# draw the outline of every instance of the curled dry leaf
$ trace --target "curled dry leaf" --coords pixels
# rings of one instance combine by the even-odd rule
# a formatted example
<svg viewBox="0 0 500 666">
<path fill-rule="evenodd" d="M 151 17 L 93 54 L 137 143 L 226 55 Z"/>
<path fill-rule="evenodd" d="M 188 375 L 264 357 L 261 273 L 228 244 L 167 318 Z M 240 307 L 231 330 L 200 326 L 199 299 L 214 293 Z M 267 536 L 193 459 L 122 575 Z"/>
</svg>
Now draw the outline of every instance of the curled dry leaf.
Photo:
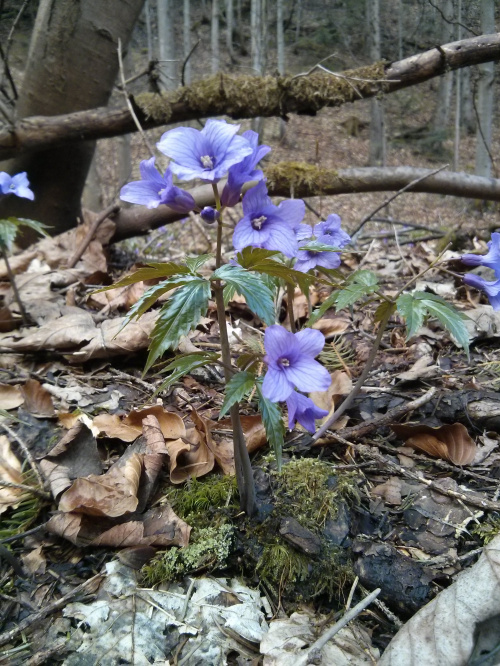
<svg viewBox="0 0 500 666">
<path fill-rule="evenodd" d="M 345 332 L 350 324 L 350 321 L 346 316 L 339 315 L 329 318 L 324 317 L 313 324 L 312 328 L 315 329 L 320 330 L 326 338 L 341 334 Z"/>
<path fill-rule="evenodd" d="M 241 422 L 247 450 L 251 453 L 263 447 L 267 442 L 266 432 L 260 415 L 239 416 Z M 221 468 L 225 475 L 235 475 L 234 452 L 234 445 L 232 437 L 223 436 L 218 441 L 212 440 L 212 449 L 216 461 Z M 219 420 L 215 427 L 222 429 L 232 429 L 231 418 Z"/>
<path fill-rule="evenodd" d="M 208 447 L 204 435 L 194 428 L 188 430 L 185 438 L 181 439 L 165 441 L 165 445 L 170 458 L 170 481 L 175 484 L 181 483 L 192 477 L 197 477 L 202 476 L 210 472 L 214 466 L 214 456 L 212 452 Z"/>
<path fill-rule="evenodd" d="M 318 391 L 309 393 L 309 397 L 320 408 L 328 411 L 329 413 L 321 422 L 329 418 L 338 406 L 341 397 L 349 394 L 352 389 L 352 380 L 345 371 L 336 370 L 331 375 L 332 382 L 329 388 L 325 391 L 320 392 Z M 333 425 L 333 429 L 340 427 L 344 428 L 347 422 L 345 419 Z"/>
<path fill-rule="evenodd" d="M 78 546 L 104 546 L 117 547 L 150 546 L 164 547 L 174 545 L 183 547 L 188 545 L 191 527 L 178 517 L 169 505 L 162 505 L 134 518 L 126 523 L 114 524 L 109 519 L 75 513 L 67 513 L 59 512 L 50 518 L 46 525 L 46 529 L 50 532 L 66 539 Z"/>
<path fill-rule="evenodd" d="M 471 464 L 476 454 L 476 445 L 463 425 L 459 423 L 454 423 L 435 428 L 422 424 L 395 424 L 390 427 L 396 434 L 404 440 L 406 445 L 434 456 L 444 459 L 461 466 Z"/>
<path fill-rule="evenodd" d="M 160 405 L 153 406 L 140 410 L 134 410 L 124 418 L 120 418 L 117 414 L 102 414 L 95 417 L 92 423 L 103 433 L 107 436 L 117 438 L 127 442 L 133 441 L 142 434 L 143 426 L 143 421 L 147 416 L 152 415 L 158 420 L 161 431 L 165 439 L 177 439 L 186 435 L 185 426 L 180 416 L 172 412 L 168 412 Z"/>
<path fill-rule="evenodd" d="M 54 416 L 55 412 L 51 394 L 35 379 L 30 379 L 20 388 L 24 398 L 25 408 L 27 411 L 35 416 L 44 417 L 49 417 Z"/>
<path fill-rule="evenodd" d="M 78 478 L 72 485 L 61 497 L 58 509 L 63 512 L 74 512 L 97 516 L 117 517 L 136 510 L 138 503 L 137 493 L 142 470 L 143 458 L 142 454 L 134 453 L 125 460 L 121 459 L 110 468 L 106 474 L 98 476 L 92 475 L 85 478 Z"/>
<path fill-rule="evenodd" d="M 477 563 L 459 575 L 456 581 L 420 610 L 407 622 L 391 641 L 379 662 L 379 666 L 445 666 L 452 666 L 471 663 L 470 659 L 474 646 L 474 634 L 477 625 L 500 614 L 500 536 L 496 536 L 485 548 Z M 499 663 L 488 660 L 485 663 Z"/>
<path fill-rule="evenodd" d="M 14 409 L 20 406 L 24 401 L 24 397 L 19 387 L 6 384 L 0 384 L 0 409 L 9 410 Z"/>
<path fill-rule="evenodd" d="M 0 434 L 0 481 L 19 484 L 23 483 L 23 479 L 20 462 L 11 450 L 10 443 L 6 436 Z M 30 495 L 20 489 L 11 487 L 0 486 L 0 514 L 11 508 L 16 508 L 22 500 Z"/>
</svg>

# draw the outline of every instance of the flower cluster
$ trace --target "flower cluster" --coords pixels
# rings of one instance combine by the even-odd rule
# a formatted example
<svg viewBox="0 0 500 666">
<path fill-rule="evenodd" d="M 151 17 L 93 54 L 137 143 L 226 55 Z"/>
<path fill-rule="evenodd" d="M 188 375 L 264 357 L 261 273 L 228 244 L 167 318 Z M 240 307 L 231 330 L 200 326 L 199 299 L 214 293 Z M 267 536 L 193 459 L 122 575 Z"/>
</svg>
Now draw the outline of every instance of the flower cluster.
<svg viewBox="0 0 500 666">
<path fill-rule="evenodd" d="M 30 188 L 26 172 L 22 172 L 13 176 L 11 176 L 5 172 L 0 172 L 0 193 L 3 195 L 13 194 L 19 197 L 34 200 L 34 194 Z"/>
<path fill-rule="evenodd" d="M 163 176 L 155 166 L 155 158 L 143 161 L 140 166 L 141 180 L 127 184 L 121 190 L 121 198 L 125 201 L 156 208 L 163 203 L 180 214 L 196 210 L 207 224 L 211 224 L 220 220 L 221 208 L 230 207 L 242 202 L 243 216 L 236 225 L 233 234 L 233 245 L 237 252 L 249 246 L 280 252 L 295 263 L 294 268 L 304 273 L 317 267 L 336 268 L 340 265 L 339 251 L 351 240 L 348 234 L 340 228 L 341 221 L 339 215 L 333 215 L 312 227 L 302 223 L 305 215 L 305 203 L 301 200 L 285 200 L 275 206 L 269 197 L 263 172 L 257 167 L 260 161 L 270 150 L 270 146 L 258 145 L 258 135 L 251 130 L 238 135 L 239 125 L 230 124 L 223 120 L 208 120 L 202 130 L 182 127 L 165 132 L 157 145 L 157 149 L 172 160 Z M 316 330 L 308 329 L 292 334 L 279 325 L 267 327 L 265 334 L 266 361 L 268 370 L 263 382 L 262 391 L 266 398 L 274 402 L 287 401 L 290 428 L 297 421 L 310 431 L 314 431 L 314 420 L 327 414 L 317 407 L 309 398 L 296 391 L 324 391 L 332 381 L 326 369 L 314 359 L 321 351 L 325 342 L 323 334 Z M 214 186 L 223 178 L 228 178 L 221 190 L 217 209 L 208 206 L 200 210 L 190 194 L 173 184 L 173 174 L 180 180 L 199 179 Z M 243 194 L 243 190 L 250 182 L 254 185 Z"/>
<path fill-rule="evenodd" d="M 481 266 L 487 267 L 493 269 L 497 280 L 491 281 L 487 281 L 479 275 L 471 273 L 465 274 L 463 279 L 466 284 L 476 288 L 485 292 L 494 310 L 500 310 L 500 233 L 492 233 L 491 239 L 488 243 L 488 253 L 484 255 L 466 254 L 461 257 L 462 262 L 468 265 L 476 267 Z"/>
</svg>

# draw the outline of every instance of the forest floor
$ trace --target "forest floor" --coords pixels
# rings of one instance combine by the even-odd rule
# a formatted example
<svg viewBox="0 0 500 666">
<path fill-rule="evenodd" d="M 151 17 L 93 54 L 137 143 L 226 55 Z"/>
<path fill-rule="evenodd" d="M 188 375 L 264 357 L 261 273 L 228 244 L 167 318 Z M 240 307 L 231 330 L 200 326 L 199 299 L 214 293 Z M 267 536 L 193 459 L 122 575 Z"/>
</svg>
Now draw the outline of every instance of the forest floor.
<svg viewBox="0 0 500 666">
<path fill-rule="evenodd" d="M 257 484 L 259 516 L 250 521 L 240 512 L 234 480 L 230 424 L 217 420 L 223 400 L 221 375 L 202 367 L 153 397 L 165 377 L 157 370 L 142 375 L 154 313 L 118 332 L 124 316 L 148 285 L 94 295 L 96 285 L 110 283 L 143 262 L 175 260 L 214 249 L 214 232 L 193 217 L 110 248 L 108 222 L 73 269 L 64 268 L 69 253 L 81 244 L 91 213 L 82 227 L 54 240 L 44 240 L 11 261 L 31 326 L 23 328 L 6 274 L 2 276 L 5 306 L 1 319 L 0 407 L 11 415 L 0 423 L 0 481 L 18 484 L 0 491 L 0 664 L 277 664 L 302 663 L 375 664 L 399 629 L 399 652 L 386 657 L 393 664 L 440 662 L 443 652 L 468 660 L 472 643 L 485 655 L 496 647 L 480 644 L 499 632 L 480 623 L 499 614 L 498 586 L 500 434 L 500 320 L 483 298 L 460 281 L 462 252 L 486 251 L 486 242 L 498 223 L 498 206 L 444 196 L 404 193 L 382 210 L 343 254 L 343 274 L 361 267 L 378 273 L 386 295 L 393 295 L 440 256 L 440 264 L 415 283 L 418 290 L 441 296 L 469 316 L 470 360 L 432 317 L 408 341 L 402 321 L 394 314 L 363 390 L 341 424 L 313 446 L 304 430 L 288 431 L 280 474 L 252 400 L 242 403 L 243 424 Z M 292 116 L 280 141 L 278 120 L 265 120 L 261 141 L 272 146 L 269 162 L 304 161 L 336 169 L 368 164 L 369 103 L 361 101 L 352 107 L 324 111 L 314 118 Z M 332 389 L 316 398 L 327 411 L 339 407 L 364 367 L 374 339 L 374 305 L 327 312 L 318 323 L 328 342 L 320 359 L 332 373 Z M 410 128 L 430 125 L 431 83 L 386 97 L 389 143 L 387 164 L 436 168 L 450 162 L 451 140 L 444 141 L 442 153 L 396 138 Z M 310 223 L 335 212 L 349 233 L 390 194 L 376 193 L 311 198 L 305 219 Z M 235 354 L 261 347 L 262 326 L 240 299 L 228 306 Z M 115 140 L 100 142 L 98 169 L 106 205 L 115 197 L 121 152 Z M 182 350 L 221 350 L 213 304 Z M 379 596 L 325 646 L 311 655 L 310 648 L 346 611 L 379 587 Z M 473 171 L 474 139 L 462 137 L 461 168 Z M 299 327 L 307 320 L 307 301 L 297 289 L 293 306 Z M 145 158 L 139 137 L 131 139 L 134 162 Z M 314 306 L 329 294 L 318 283 L 311 292 Z M 437 597 L 439 603 L 420 616 L 417 611 Z M 354 117 L 359 131 L 354 137 L 348 132 Z M 224 247 L 230 254 L 230 233 Z M 162 133 L 150 132 L 152 142 Z"/>
</svg>

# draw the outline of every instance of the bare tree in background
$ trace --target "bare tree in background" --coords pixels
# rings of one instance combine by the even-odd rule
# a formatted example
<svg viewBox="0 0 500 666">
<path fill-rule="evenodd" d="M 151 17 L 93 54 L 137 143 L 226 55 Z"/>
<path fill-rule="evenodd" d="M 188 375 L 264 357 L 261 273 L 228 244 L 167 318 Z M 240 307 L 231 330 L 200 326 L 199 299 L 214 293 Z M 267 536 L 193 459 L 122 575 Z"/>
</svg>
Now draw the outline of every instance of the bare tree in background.
<svg viewBox="0 0 500 666">
<path fill-rule="evenodd" d="M 453 73 L 449 72 L 440 77 L 436 108 L 432 123 L 432 128 L 436 136 L 436 146 L 440 145 L 444 137 L 449 121 L 449 115 L 451 103 L 451 96 L 453 84 Z M 446 0 L 439 4 L 442 13 L 435 12 L 442 25 L 441 37 L 440 39 L 441 43 L 448 43 L 454 40 L 454 13 L 453 0 Z"/>
<path fill-rule="evenodd" d="M 234 5 L 233 0 L 226 0 L 226 46 L 229 55 L 232 61 L 234 60 L 233 40 L 234 20 Z"/>
<path fill-rule="evenodd" d="M 277 24 L 276 42 L 277 44 L 277 63 L 278 73 L 283 76 L 285 73 L 285 47 L 284 24 L 284 19 L 283 10 L 284 0 L 277 0 L 276 6 L 277 10 L 276 16 Z M 280 119 L 280 128 L 279 132 L 281 140 L 285 136 L 286 128 L 286 122 L 282 119 Z"/>
<path fill-rule="evenodd" d="M 211 27 L 211 71 L 213 75 L 218 72 L 220 68 L 219 32 L 219 0 L 212 0 Z"/>
<path fill-rule="evenodd" d="M 190 31 L 191 27 L 190 6 L 190 0 L 183 0 L 183 49 L 184 59 L 188 58 L 191 48 L 191 36 Z M 188 59 L 184 67 L 184 82 L 187 86 L 191 81 L 191 63 Z"/>
<path fill-rule="evenodd" d="M 494 87 L 494 62 L 479 65 L 480 76 L 478 84 L 478 100 L 477 104 L 478 118 L 475 173 L 480 176 L 490 177 L 492 169 L 491 152 Z M 490 34 L 495 32 L 495 0 L 481 0 L 481 30 L 483 34 Z"/>
<path fill-rule="evenodd" d="M 174 0 L 157 0 L 158 37 L 160 68 L 160 81 L 163 88 L 169 90 L 174 89 L 178 86 L 177 73 L 177 63 L 175 59 L 175 42 L 174 19 Z"/>
<path fill-rule="evenodd" d="M 385 165 L 386 154 L 385 135 L 385 124 L 383 104 L 381 99 L 375 97 L 371 101 L 370 138 L 370 148 L 369 163 L 373 166 L 381 166 Z M 366 5 L 367 33 L 369 49 L 369 57 L 372 62 L 380 61 L 381 57 L 380 14 L 380 0 L 367 0 Z"/>
</svg>

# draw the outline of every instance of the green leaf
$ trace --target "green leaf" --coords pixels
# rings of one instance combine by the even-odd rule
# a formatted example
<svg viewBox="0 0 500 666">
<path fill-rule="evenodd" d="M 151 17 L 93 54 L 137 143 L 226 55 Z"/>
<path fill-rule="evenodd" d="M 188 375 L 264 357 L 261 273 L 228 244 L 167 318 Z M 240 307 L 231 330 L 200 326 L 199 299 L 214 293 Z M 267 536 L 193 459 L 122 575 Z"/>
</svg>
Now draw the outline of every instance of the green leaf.
<svg viewBox="0 0 500 666">
<path fill-rule="evenodd" d="M 345 287 L 337 293 L 336 302 L 336 310 L 338 311 L 354 303 L 364 297 L 369 295 L 378 289 L 378 278 L 373 272 L 365 270 L 360 270 L 353 274 L 349 279 Z"/>
<path fill-rule="evenodd" d="M 241 266 L 247 269 L 273 277 L 281 279 L 290 284 L 294 285 L 298 284 L 303 293 L 306 293 L 309 287 L 315 280 L 314 276 L 293 269 L 276 260 L 280 255 L 280 253 L 259 248 L 254 248 L 246 247 L 242 252 L 237 254 L 237 259 Z"/>
<path fill-rule="evenodd" d="M 192 281 L 179 288 L 161 309 L 151 336 L 150 350 L 146 364 L 145 373 L 156 360 L 168 349 L 176 347 L 181 336 L 185 335 L 197 325 L 203 313 L 207 310 L 210 293 L 210 283 L 206 280 L 192 276 Z"/>
<path fill-rule="evenodd" d="M 234 404 L 242 399 L 255 385 L 255 376 L 249 372 L 241 372 L 234 375 L 226 385 L 224 401 L 221 410 L 219 418 L 225 415 Z"/>
<path fill-rule="evenodd" d="M 387 314 L 389 311 L 389 316 L 394 312 L 396 308 L 396 304 L 386 301 L 382 301 L 375 311 L 374 318 L 374 322 L 380 322 Z"/>
<path fill-rule="evenodd" d="M 0 243 L 5 248 L 10 251 L 11 249 L 18 231 L 18 227 L 14 224 L 3 218 L 0 222 Z"/>
<path fill-rule="evenodd" d="M 149 288 L 138 300 L 129 311 L 125 319 L 125 322 L 122 327 L 129 323 L 133 319 L 141 316 L 164 294 L 173 289 L 189 283 L 198 281 L 203 278 L 189 275 L 176 275 L 159 283 Z"/>
<path fill-rule="evenodd" d="M 307 321 L 305 326 L 310 327 L 314 324 L 324 315 L 326 311 L 334 306 L 338 295 L 338 291 L 333 291 L 321 305 L 319 308 L 315 309 Z"/>
<path fill-rule="evenodd" d="M 241 252 L 237 254 L 237 260 L 241 267 L 250 270 L 252 270 L 254 266 L 271 257 L 277 257 L 281 254 L 277 251 L 272 251 L 260 248 L 256 248 L 251 246 L 246 246 Z"/>
<path fill-rule="evenodd" d="M 193 274 L 210 259 L 214 256 L 211 254 L 205 254 L 195 257 L 190 257 L 185 259 L 186 266 L 188 267 L 189 271 Z"/>
<path fill-rule="evenodd" d="M 284 442 L 285 427 L 283 421 L 281 410 L 277 403 L 272 402 L 263 396 L 259 385 L 257 385 L 257 389 L 259 397 L 259 410 L 262 416 L 263 423 L 265 427 L 267 438 L 275 454 L 278 468 L 278 471 L 281 471 L 282 463 L 282 450 Z"/>
<path fill-rule="evenodd" d="M 299 250 L 319 252 L 341 252 L 340 248 L 315 241 L 311 241 L 305 245 L 300 246 Z"/>
<path fill-rule="evenodd" d="M 141 268 L 130 275 L 123 278 L 114 284 L 95 291 L 94 293 L 98 293 L 117 288 L 127 286 L 142 281 L 167 278 L 176 275 L 185 275 L 190 273 L 189 269 L 185 266 L 174 262 L 167 262 L 163 263 L 149 264 L 145 267 Z"/>
<path fill-rule="evenodd" d="M 240 267 L 226 264 L 215 271 L 212 275 L 211 280 L 222 280 L 230 287 L 245 298 L 248 306 L 264 323 L 271 325 L 275 323 L 275 314 L 272 293 L 259 276 L 255 275 Z"/>
<path fill-rule="evenodd" d="M 212 352 L 196 352 L 178 356 L 166 366 L 162 368 L 161 373 L 170 373 L 160 386 L 155 392 L 153 398 L 160 392 L 167 389 L 182 377 L 197 368 L 216 362 L 219 358 L 219 354 Z"/>
<path fill-rule="evenodd" d="M 430 293 L 417 291 L 410 294 L 402 294 L 397 300 L 397 306 L 400 313 L 405 318 L 408 329 L 408 333 L 407 338 L 411 338 L 422 324 L 425 316 L 430 315 L 436 317 L 447 331 L 451 334 L 456 344 L 464 349 L 465 353 L 469 358 L 469 335 L 464 322 L 467 318 L 452 305 L 440 297 Z"/>
</svg>

